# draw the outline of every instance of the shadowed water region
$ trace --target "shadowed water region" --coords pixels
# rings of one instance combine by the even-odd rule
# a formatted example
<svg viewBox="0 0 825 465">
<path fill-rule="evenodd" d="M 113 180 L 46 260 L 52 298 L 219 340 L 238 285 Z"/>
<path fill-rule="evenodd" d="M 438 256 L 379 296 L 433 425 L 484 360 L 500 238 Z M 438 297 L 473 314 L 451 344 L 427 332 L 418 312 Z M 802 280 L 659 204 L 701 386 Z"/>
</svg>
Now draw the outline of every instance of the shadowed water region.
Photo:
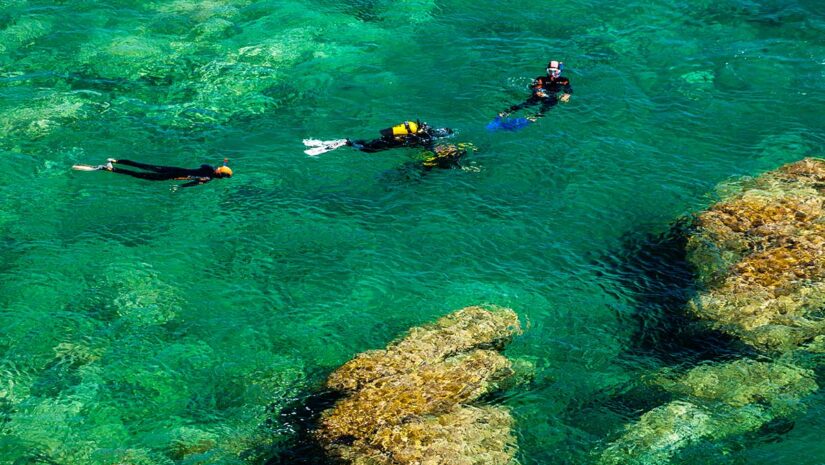
<svg viewBox="0 0 825 465">
<path fill-rule="evenodd" d="M 730 179 L 753 176 L 806 156 L 822 156 L 825 69 L 825 7 L 816 0 L 501 3 L 457 0 L 366 1 L 4 0 L 0 5 L 0 322 L 0 464 L 103 464 L 286 463 L 312 449 L 305 427 L 322 408 L 326 376 L 357 353 L 385 346 L 407 330 L 469 305 L 491 304 L 514 309 L 527 329 L 506 349 L 506 356 L 531 359 L 537 369 L 532 384 L 497 395 L 515 419 L 520 464 L 596 464 L 601 450 L 646 411 L 666 403 L 671 395 L 644 382 L 660 373 L 750 356 L 749 348 L 690 319 L 683 307 L 697 292 L 675 223 L 708 207 L 720 196 L 715 186 Z M 824 463 L 825 398 L 818 392 L 804 399 L 807 409 L 781 425 L 692 446 L 671 458 L 672 463 L 818 465 Z M 345 147 L 313 159 L 304 155 L 301 139 L 376 138 L 379 129 L 413 118 L 458 130 L 452 140 L 477 146 L 460 169 L 420 172 L 410 166 L 421 154 L 412 148 L 367 155 Z M 518 133 L 485 131 L 495 114 L 527 97 L 527 86 L 551 58 L 562 60 L 575 92 L 572 100 Z M 236 176 L 186 190 L 102 172 L 72 172 L 72 163 L 102 164 L 108 156 L 190 168 L 228 158 Z"/>
</svg>

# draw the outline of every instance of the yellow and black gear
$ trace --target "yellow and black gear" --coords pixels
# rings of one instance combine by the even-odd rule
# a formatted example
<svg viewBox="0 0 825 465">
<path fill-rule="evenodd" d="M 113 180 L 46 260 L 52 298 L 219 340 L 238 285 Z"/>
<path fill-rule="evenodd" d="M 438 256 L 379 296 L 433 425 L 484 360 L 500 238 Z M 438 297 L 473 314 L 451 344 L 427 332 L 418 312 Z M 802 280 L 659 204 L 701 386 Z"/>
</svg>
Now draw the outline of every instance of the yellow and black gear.
<svg viewBox="0 0 825 465">
<path fill-rule="evenodd" d="M 456 165 L 460 159 L 470 151 L 476 152 L 477 148 L 472 143 L 460 143 L 458 144 L 448 144 L 435 146 L 432 151 L 427 151 L 422 154 L 423 159 L 422 163 L 425 169 L 439 168 L 448 168 Z"/>
<path fill-rule="evenodd" d="M 420 121 L 416 120 L 417 121 L 404 121 L 404 122 L 389 128 L 383 129 L 380 131 L 381 135 L 385 137 L 402 138 L 411 135 L 418 134 L 424 131 L 424 125 L 422 125 Z"/>
</svg>

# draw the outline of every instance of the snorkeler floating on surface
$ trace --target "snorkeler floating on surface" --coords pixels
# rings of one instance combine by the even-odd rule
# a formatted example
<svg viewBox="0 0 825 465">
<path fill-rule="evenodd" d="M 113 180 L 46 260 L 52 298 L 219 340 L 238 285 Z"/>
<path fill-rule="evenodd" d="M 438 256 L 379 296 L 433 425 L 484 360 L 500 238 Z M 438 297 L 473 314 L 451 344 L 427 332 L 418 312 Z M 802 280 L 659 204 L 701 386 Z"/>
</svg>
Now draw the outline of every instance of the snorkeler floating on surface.
<svg viewBox="0 0 825 465">
<path fill-rule="evenodd" d="M 87 165 L 74 165 L 72 169 L 82 171 L 107 171 L 147 180 L 157 181 L 176 180 L 186 180 L 191 181 L 178 187 L 187 187 L 204 184 L 216 178 L 227 178 L 232 176 L 232 170 L 227 166 L 228 160 L 224 159 L 223 165 L 217 168 L 203 163 L 200 168 L 193 169 L 145 164 L 128 160 L 108 158 L 107 164 L 95 166 Z M 115 164 L 135 167 L 146 171 L 133 171 L 115 167 Z"/>
<path fill-rule="evenodd" d="M 568 78 L 560 76 L 565 66 L 562 62 L 553 60 L 549 62 L 546 69 L 547 75 L 538 77 L 534 79 L 531 85 L 531 95 L 527 100 L 520 104 L 514 105 L 498 114 L 499 118 L 505 118 L 511 113 L 530 106 L 540 105 L 539 111 L 533 115 L 526 118 L 529 121 L 534 122 L 539 118 L 543 117 L 545 112 L 555 105 L 560 101 L 565 103 L 569 101 L 573 91 Z M 560 97 L 556 97 L 559 92 L 563 93 Z"/>
<path fill-rule="evenodd" d="M 428 124 L 417 121 L 406 121 L 395 126 L 380 131 L 382 137 L 374 140 L 361 140 L 341 139 L 325 141 L 304 138 L 303 142 L 306 147 L 311 147 L 304 152 L 311 156 L 316 156 L 344 146 L 349 146 L 364 152 L 372 153 L 395 148 L 410 147 L 424 147 L 429 149 L 433 147 L 435 140 L 453 135 L 453 130 L 448 128 L 432 128 Z"/>
</svg>

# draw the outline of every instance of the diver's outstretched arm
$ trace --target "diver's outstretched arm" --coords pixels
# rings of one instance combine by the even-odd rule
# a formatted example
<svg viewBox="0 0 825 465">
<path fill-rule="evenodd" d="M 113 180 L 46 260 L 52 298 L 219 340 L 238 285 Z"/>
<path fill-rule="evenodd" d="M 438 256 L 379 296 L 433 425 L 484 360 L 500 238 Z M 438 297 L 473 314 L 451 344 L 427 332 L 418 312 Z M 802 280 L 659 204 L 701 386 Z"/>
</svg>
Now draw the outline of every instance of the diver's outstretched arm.
<svg viewBox="0 0 825 465">
<path fill-rule="evenodd" d="M 187 183 L 183 184 L 177 187 L 183 188 L 195 186 L 204 184 L 211 181 L 212 179 L 213 178 L 205 177 L 202 177 L 194 179 L 193 180 Z"/>
</svg>

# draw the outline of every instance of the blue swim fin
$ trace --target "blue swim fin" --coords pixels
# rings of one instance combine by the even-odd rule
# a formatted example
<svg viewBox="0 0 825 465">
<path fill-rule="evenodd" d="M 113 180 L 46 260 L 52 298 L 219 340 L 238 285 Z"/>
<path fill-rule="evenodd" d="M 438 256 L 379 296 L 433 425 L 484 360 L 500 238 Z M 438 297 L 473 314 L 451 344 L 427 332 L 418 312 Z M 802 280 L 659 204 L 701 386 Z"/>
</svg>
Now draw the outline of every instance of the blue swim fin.
<svg viewBox="0 0 825 465">
<path fill-rule="evenodd" d="M 492 132 L 493 132 L 497 131 L 501 129 L 501 118 L 500 116 L 496 116 L 494 120 L 487 124 L 486 127 L 487 131 Z"/>
<path fill-rule="evenodd" d="M 500 130 L 514 132 L 518 131 L 529 125 L 532 122 L 526 118 L 502 118 L 498 115 L 494 120 L 489 123 L 486 127 L 489 132 L 495 132 Z"/>
</svg>

